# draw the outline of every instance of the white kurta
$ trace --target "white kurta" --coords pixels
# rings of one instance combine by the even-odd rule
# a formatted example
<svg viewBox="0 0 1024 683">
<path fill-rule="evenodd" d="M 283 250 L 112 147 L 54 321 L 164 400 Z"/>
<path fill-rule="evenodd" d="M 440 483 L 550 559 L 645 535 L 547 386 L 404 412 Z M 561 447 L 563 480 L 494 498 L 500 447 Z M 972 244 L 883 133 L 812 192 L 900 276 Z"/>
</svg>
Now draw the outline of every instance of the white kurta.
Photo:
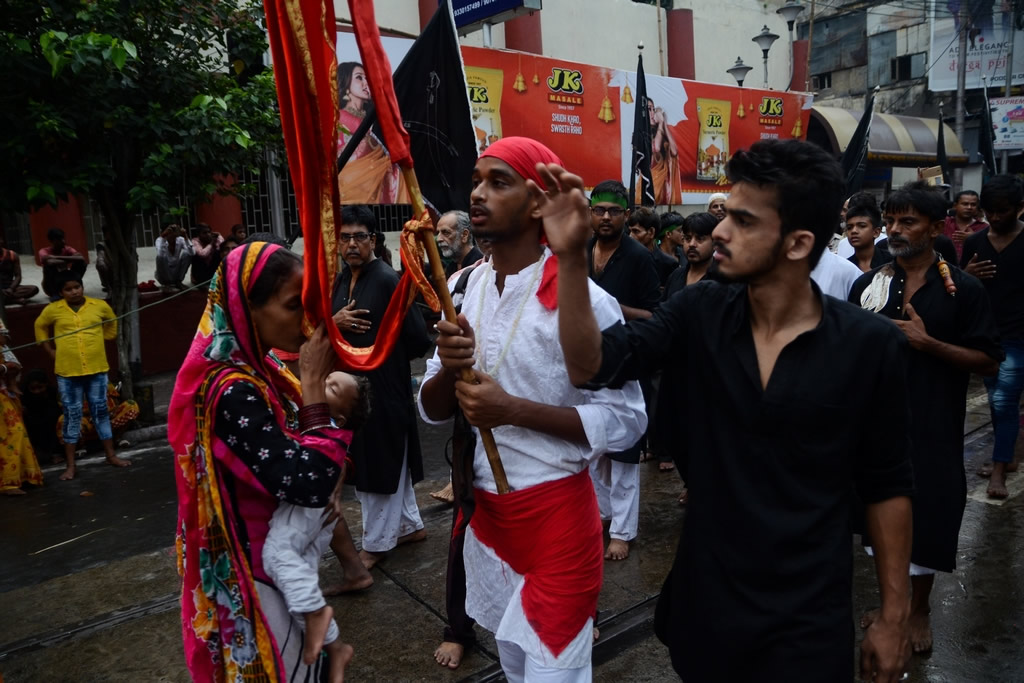
<svg viewBox="0 0 1024 683">
<path fill-rule="evenodd" d="M 462 310 L 474 329 L 478 351 L 477 369 L 490 373 L 508 394 L 548 405 L 576 408 L 590 445 L 575 444 L 549 435 L 514 426 L 501 426 L 492 430 L 510 486 L 514 491 L 570 476 L 587 468 L 591 460 L 606 452 L 622 451 L 634 445 L 648 426 L 640 384 L 630 381 L 620 390 L 585 391 L 571 386 L 559 341 L 557 312 L 545 309 L 536 296 L 539 285 L 538 270 L 551 253 L 546 249 L 542 261 L 505 278 L 504 290 L 499 296 L 491 263 L 478 266 L 469 279 Z M 592 642 L 590 621 L 557 659 L 544 645 L 525 618 L 519 597 L 523 579 L 478 540 L 470 529 L 467 533 L 464 552 L 467 576 L 467 613 L 500 639 L 517 644 L 532 660 L 554 668 L 569 669 L 589 665 Z M 617 301 L 588 279 L 590 298 L 599 327 L 603 329 L 623 319 Z M 474 461 L 475 487 L 492 492 L 497 490 L 482 444 L 478 438 Z M 437 353 L 428 361 L 423 385 L 441 369 Z M 440 424 L 427 416 L 418 400 L 421 417 L 430 424 Z"/>
</svg>

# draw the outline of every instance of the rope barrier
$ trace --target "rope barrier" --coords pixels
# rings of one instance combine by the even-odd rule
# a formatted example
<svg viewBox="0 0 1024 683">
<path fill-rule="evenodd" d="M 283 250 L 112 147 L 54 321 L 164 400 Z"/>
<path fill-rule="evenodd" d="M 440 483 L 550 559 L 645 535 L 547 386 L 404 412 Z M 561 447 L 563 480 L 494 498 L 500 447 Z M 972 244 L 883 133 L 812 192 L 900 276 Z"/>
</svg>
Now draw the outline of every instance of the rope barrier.
<svg viewBox="0 0 1024 683">
<path fill-rule="evenodd" d="M 130 316 L 135 315 L 144 310 L 163 304 L 192 291 L 203 288 L 209 288 L 210 279 L 205 282 L 190 286 L 169 296 L 134 309 L 127 312 L 110 320 L 92 324 L 61 335 L 54 336 L 44 340 L 28 343 L 13 347 L 8 347 L 8 350 L 12 352 L 36 346 L 62 338 L 76 335 L 85 330 L 119 321 Z"/>
</svg>

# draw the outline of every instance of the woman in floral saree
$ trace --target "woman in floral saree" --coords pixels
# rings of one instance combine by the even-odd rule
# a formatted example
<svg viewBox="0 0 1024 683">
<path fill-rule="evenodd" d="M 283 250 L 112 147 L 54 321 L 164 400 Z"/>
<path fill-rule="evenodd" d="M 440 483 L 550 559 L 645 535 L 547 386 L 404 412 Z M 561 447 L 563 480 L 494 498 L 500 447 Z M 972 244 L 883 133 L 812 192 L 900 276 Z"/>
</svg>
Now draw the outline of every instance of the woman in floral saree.
<svg viewBox="0 0 1024 683">
<path fill-rule="evenodd" d="M 188 667 L 194 681 L 234 683 L 324 680 L 329 666 L 323 656 L 308 668 L 301 660 L 303 634 L 262 567 L 262 549 L 272 514 L 280 500 L 307 507 L 325 507 L 344 469 L 349 432 L 333 428 L 326 412 L 324 382 L 337 360 L 322 326 L 307 343 L 302 333 L 302 264 L 298 257 L 280 246 L 256 242 L 231 251 L 211 282 L 207 307 L 177 380 L 170 408 L 169 438 L 175 453 L 179 506 L 177 537 L 179 572 L 183 579 L 181 599 L 184 648 Z M 271 352 L 272 347 L 300 354 L 301 384 Z"/>
</svg>

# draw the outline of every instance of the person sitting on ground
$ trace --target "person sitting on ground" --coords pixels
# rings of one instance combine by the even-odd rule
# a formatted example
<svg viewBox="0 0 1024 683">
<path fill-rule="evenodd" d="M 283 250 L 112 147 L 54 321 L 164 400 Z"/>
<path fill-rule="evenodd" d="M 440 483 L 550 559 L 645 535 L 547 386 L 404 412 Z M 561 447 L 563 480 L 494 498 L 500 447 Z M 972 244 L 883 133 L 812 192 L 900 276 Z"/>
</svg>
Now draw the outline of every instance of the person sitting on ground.
<svg viewBox="0 0 1024 683">
<path fill-rule="evenodd" d="M 129 445 L 127 441 L 121 441 L 120 437 L 138 416 L 140 411 L 137 403 L 133 400 L 120 400 L 120 393 L 113 383 L 108 383 L 106 404 L 108 413 L 110 417 L 111 431 L 114 440 L 122 447 Z M 99 436 L 89 403 L 85 401 L 83 405 L 79 443 L 83 444 L 98 440 Z M 56 432 L 61 444 L 65 444 L 62 437 L 64 419 L 62 415 L 57 420 L 57 427 Z M 89 416 L 85 416 L 85 411 L 89 411 Z"/>
<path fill-rule="evenodd" d="M 248 236 L 246 228 L 240 223 L 231 226 L 229 237 L 233 239 L 240 244 L 246 241 Z"/>
<path fill-rule="evenodd" d="M 5 326 L 0 321 L 0 343 L 4 344 L 0 350 L 0 373 L 3 379 L 0 389 L 0 495 L 24 495 L 23 485 L 27 483 L 40 487 L 43 483 L 42 474 L 30 439 L 22 419 L 22 411 L 19 399 L 20 390 L 18 383 L 21 367 L 17 359 L 7 346 L 11 336 Z"/>
<path fill-rule="evenodd" d="M 272 517 L 262 553 L 265 570 L 284 598 L 289 613 L 299 619 L 304 632 L 302 657 L 306 665 L 313 665 L 323 648 L 327 651 L 331 669 L 329 673 L 329 683 L 342 683 L 347 651 L 352 648 L 340 640 L 332 608 L 327 605 L 318 583 L 319 560 L 332 539 L 332 507 L 322 508 L 304 507 L 281 501 Z M 370 411 L 369 380 L 339 371 L 327 376 L 325 390 L 330 416 L 336 427 L 355 433 L 363 426 Z M 339 495 L 343 480 L 339 479 L 334 495 Z"/>
<path fill-rule="evenodd" d="M 231 250 L 232 250 L 240 244 L 231 238 L 226 238 L 221 244 L 219 249 L 220 259 L 222 260 L 227 257 Z M 195 267 L 193 265 L 193 272 L 195 271 Z"/>
<path fill-rule="evenodd" d="M 192 242 L 193 258 L 192 263 L 191 282 L 194 286 L 208 282 L 216 271 L 224 255 L 222 247 L 226 239 L 218 233 L 212 231 L 211 227 L 205 223 L 197 223 L 194 229 L 194 235 Z M 232 238 L 234 245 L 240 244 L 240 240 Z"/>
<path fill-rule="evenodd" d="M 3 290 L 4 304 L 27 304 L 29 299 L 38 294 L 40 288 L 30 285 L 22 285 L 22 274 L 19 255 L 14 251 L 6 248 L 5 238 L 0 234 L 0 290 Z"/>
<path fill-rule="evenodd" d="M 166 288 L 179 290 L 183 288 L 184 280 L 192 261 L 192 245 L 186 238 L 186 231 L 178 225 L 173 224 L 167 226 L 156 240 L 156 262 L 155 277 L 158 283 Z"/>
<path fill-rule="evenodd" d="M 75 457 L 80 435 L 83 400 L 88 399 L 94 421 L 105 451 L 107 462 L 115 467 L 125 467 L 132 464 L 115 456 L 110 419 L 106 400 L 108 364 L 104 341 L 115 339 L 117 332 L 116 316 L 105 301 L 85 296 L 81 276 L 71 269 L 60 273 L 57 282 L 62 299 L 46 306 L 36 320 L 34 326 L 36 340 L 55 361 L 55 368 L 64 416 L 63 437 L 65 448 L 66 469 L 59 479 L 70 480 L 76 475 Z"/>
<path fill-rule="evenodd" d="M 53 302 L 61 299 L 60 287 L 57 278 L 60 273 L 67 270 L 71 270 L 83 277 L 87 269 L 87 265 L 83 256 L 76 250 L 66 244 L 64 230 L 54 227 L 47 232 L 47 239 L 51 242 L 51 247 L 45 247 L 39 250 L 37 259 L 43 270 L 42 290 Z"/>
<path fill-rule="evenodd" d="M 56 388 L 50 384 L 46 372 L 38 367 L 26 373 L 23 382 L 21 398 L 24 422 L 37 457 L 44 458 L 50 457 L 55 464 L 63 459 L 57 454 L 59 440 L 54 428 L 61 416 L 61 408 Z"/>
</svg>

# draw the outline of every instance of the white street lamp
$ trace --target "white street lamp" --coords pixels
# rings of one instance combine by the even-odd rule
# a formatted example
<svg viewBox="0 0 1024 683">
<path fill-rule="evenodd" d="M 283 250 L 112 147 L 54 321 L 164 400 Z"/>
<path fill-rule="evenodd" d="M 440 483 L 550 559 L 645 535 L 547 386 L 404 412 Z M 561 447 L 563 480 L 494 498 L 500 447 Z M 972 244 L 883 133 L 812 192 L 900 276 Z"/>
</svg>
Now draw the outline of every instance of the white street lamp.
<svg viewBox="0 0 1024 683">
<path fill-rule="evenodd" d="M 735 79 L 739 87 L 742 87 L 747 74 L 753 67 L 748 66 L 743 63 L 740 57 L 737 57 L 735 64 L 727 70 Z"/>
<path fill-rule="evenodd" d="M 768 52 L 772 45 L 780 36 L 771 32 L 765 24 L 762 30 L 757 36 L 751 38 L 753 42 L 757 43 L 763 54 L 764 74 L 764 87 L 768 88 L 768 65 L 767 67 Z"/>
</svg>

